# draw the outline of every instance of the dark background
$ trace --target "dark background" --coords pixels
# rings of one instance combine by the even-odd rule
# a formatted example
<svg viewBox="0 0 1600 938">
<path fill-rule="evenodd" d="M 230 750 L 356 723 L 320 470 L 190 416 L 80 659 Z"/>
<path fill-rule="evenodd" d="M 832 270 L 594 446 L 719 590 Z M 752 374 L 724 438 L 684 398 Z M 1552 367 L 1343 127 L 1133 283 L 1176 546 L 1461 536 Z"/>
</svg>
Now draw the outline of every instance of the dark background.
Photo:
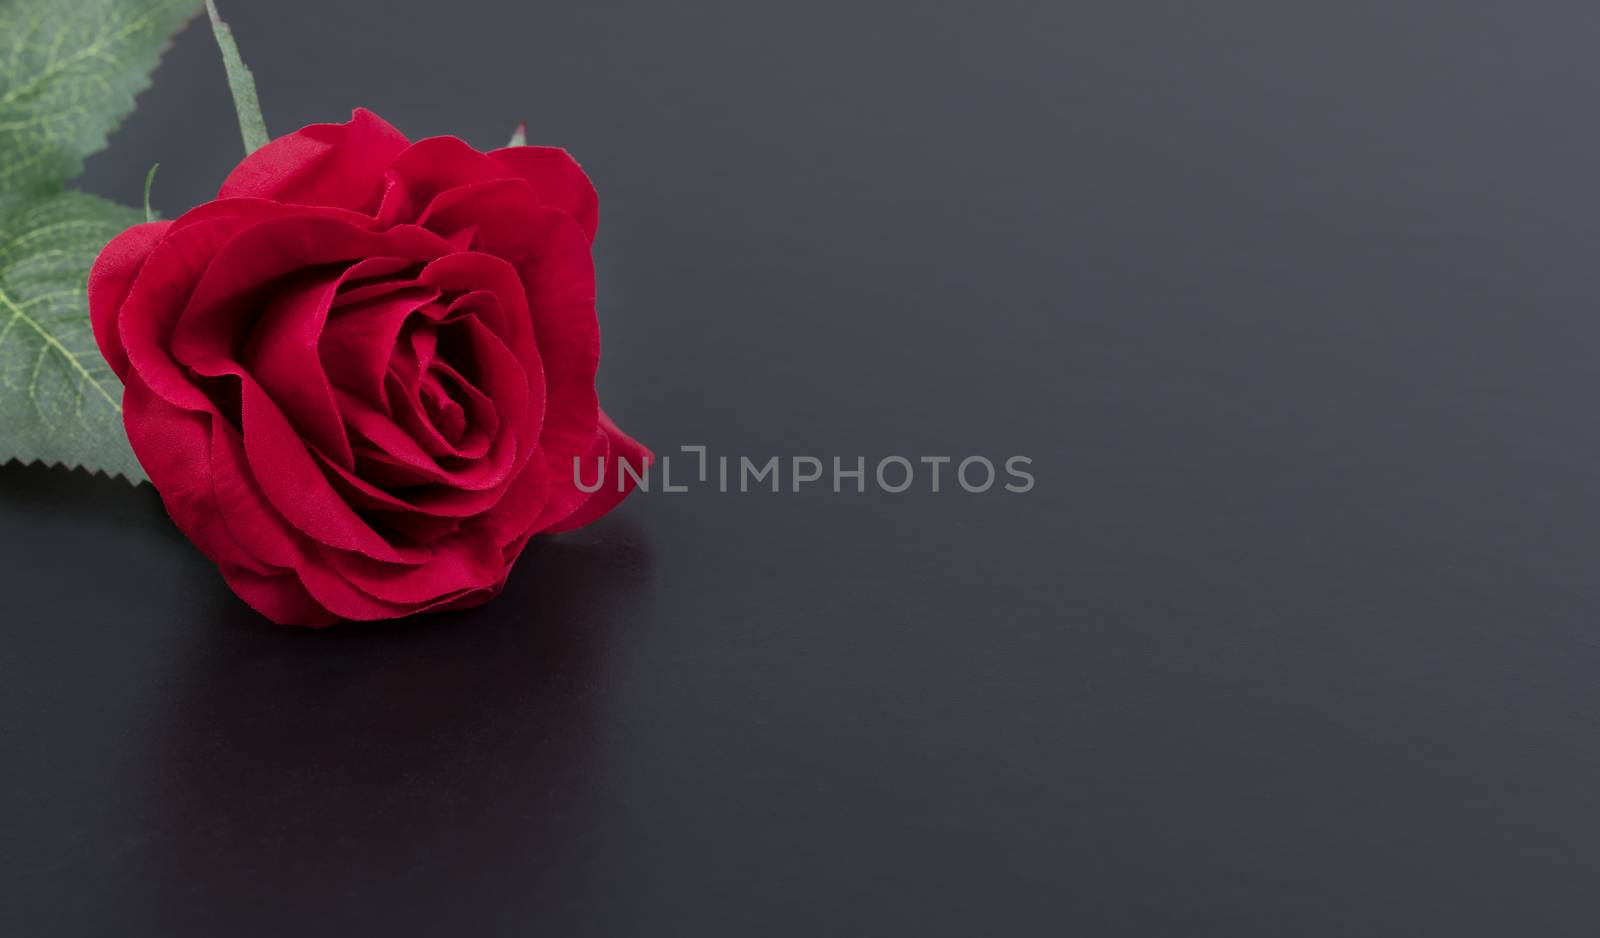
<svg viewBox="0 0 1600 938">
<path fill-rule="evenodd" d="M 498 601 L 476 612 L 317 633 L 272 627 L 251 613 L 168 522 L 150 489 L 38 467 L 1 469 L 0 931 L 10 935 L 1592 935 L 1600 918 L 1600 578 L 1596 350 L 1600 348 L 1600 10 L 1580 2 L 1241 2 L 468 3 L 226 2 L 274 132 L 371 107 L 414 137 L 447 133 L 495 146 L 525 117 L 531 141 L 569 147 L 599 184 L 603 401 L 622 426 L 664 454 L 691 443 L 736 456 L 1029 455 L 1038 486 L 1028 494 L 780 494 L 641 494 L 592 529 L 535 543 Z M 136 114 L 89 165 L 83 186 L 136 205 L 146 166 L 162 162 L 153 200 L 169 216 L 209 197 L 241 153 L 218 54 L 203 23 L 181 33 Z"/>
</svg>

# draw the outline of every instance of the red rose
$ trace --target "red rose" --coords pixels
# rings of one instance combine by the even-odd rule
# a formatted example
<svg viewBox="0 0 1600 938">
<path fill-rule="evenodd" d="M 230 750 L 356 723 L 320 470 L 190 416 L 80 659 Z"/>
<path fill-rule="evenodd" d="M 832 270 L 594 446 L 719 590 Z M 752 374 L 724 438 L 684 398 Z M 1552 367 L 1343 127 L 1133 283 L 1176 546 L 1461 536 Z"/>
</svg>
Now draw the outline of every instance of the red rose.
<svg viewBox="0 0 1600 938">
<path fill-rule="evenodd" d="M 574 484 L 575 459 L 591 481 L 602 455 L 641 471 L 651 455 L 601 413 L 594 388 L 599 344 L 591 247 L 598 212 L 594 188 L 577 164 L 559 148 L 511 147 L 483 154 L 451 136 L 411 142 L 371 112 L 357 110 L 347 124 L 312 125 L 267 144 L 234 168 L 215 199 L 172 221 L 137 225 L 118 236 L 99 255 L 88 282 L 90 314 L 101 352 L 124 382 L 124 420 L 130 443 L 177 525 L 216 564 L 237 595 L 273 621 L 316 626 L 475 605 L 493 596 L 532 535 L 587 525 L 622 500 L 621 483 L 585 493 Z"/>
</svg>

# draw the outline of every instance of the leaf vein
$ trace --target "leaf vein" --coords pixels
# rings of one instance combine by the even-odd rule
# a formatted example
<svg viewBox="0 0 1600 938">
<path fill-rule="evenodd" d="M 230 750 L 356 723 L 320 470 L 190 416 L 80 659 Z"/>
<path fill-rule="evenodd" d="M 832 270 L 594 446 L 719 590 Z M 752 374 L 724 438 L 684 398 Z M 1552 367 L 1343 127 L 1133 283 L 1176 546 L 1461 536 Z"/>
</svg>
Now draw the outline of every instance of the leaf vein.
<svg viewBox="0 0 1600 938">
<path fill-rule="evenodd" d="M 45 343 L 41 350 L 41 359 L 45 351 L 53 349 L 57 352 L 120 414 L 122 406 L 89 371 L 75 355 L 64 347 L 60 341 L 25 311 L 4 289 L 0 289 L 0 303 L 10 310 L 14 320 L 19 319 L 38 333 Z M 34 365 L 34 373 L 28 389 L 30 398 L 35 395 L 37 386 L 38 364 Z"/>
</svg>

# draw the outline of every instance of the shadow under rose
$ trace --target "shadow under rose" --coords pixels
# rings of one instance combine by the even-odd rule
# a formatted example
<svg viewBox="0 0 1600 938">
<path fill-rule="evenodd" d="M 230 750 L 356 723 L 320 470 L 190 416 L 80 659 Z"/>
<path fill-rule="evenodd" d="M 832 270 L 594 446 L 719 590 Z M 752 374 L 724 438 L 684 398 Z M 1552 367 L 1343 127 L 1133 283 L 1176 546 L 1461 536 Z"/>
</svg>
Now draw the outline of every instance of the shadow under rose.
<svg viewBox="0 0 1600 938">
<path fill-rule="evenodd" d="M 525 888 L 571 907 L 575 930 L 604 929 L 604 883 L 587 874 L 596 856 L 623 840 L 604 738 L 614 627 L 649 597 L 650 544 L 622 519 L 609 519 L 582 531 L 532 542 L 500 597 L 477 609 L 376 624 L 344 624 L 322 632 L 273 626 L 251 613 L 219 584 L 213 627 L 197 630 L 169 698 L 172 708 L 145 754 L 156 763 L 134 767 L 129 774 L 154 784 L 142 794 L 158 841 L 140 850 L 153 862 L 178 865 L 147 877 L 162 894 L 126 898 L 151 914 L 151 930 L 189 934 L 347 933 L 429 921 L 470 935 L 512 926 L 477 872 L 487 867 L 525 869 Z"/>
</svg>

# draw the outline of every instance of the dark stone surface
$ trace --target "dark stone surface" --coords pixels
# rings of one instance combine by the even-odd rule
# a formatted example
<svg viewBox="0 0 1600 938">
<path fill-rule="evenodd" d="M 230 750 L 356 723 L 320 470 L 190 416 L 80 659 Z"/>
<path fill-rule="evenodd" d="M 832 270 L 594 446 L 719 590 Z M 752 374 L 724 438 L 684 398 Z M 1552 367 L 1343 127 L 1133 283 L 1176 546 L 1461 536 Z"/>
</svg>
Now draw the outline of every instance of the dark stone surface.
<svg viewBox="0 0 1600 938">
<path fill-rule="evenodd" d="M 369 105 L 407 132 L 498 144 L 526 117 L 531 141 L 568 146 L 601 188 L 602 398 L 621 425 L 663 453 L 696 442 L 728 455 L 1030 455 L 1038 486 L 1027 495 L 650 492 L 588 531 L 535 543 L 499 601 L 472 613 L 315 633 L 274 628 L 251 614 L 167 521 L 153 492 L 75 473 L 0 468 L 0 932 L 9 935 L 1589 935 L 1600 916 L 1600 792 L 1597 376 L 1600 209 L 1600 12 L 1576 4 L 1159 2 L 531 4 L 284 1 L 226 5 L 277 132 Z M 155 204 L 172 215 L 209 196 L 239 153 L 223 72 L 205 29 L 183 32 L 135 116 L 89 166 L 86 187 L 136 204 L 146 166 L 161 161 Z"/>
</svg>

